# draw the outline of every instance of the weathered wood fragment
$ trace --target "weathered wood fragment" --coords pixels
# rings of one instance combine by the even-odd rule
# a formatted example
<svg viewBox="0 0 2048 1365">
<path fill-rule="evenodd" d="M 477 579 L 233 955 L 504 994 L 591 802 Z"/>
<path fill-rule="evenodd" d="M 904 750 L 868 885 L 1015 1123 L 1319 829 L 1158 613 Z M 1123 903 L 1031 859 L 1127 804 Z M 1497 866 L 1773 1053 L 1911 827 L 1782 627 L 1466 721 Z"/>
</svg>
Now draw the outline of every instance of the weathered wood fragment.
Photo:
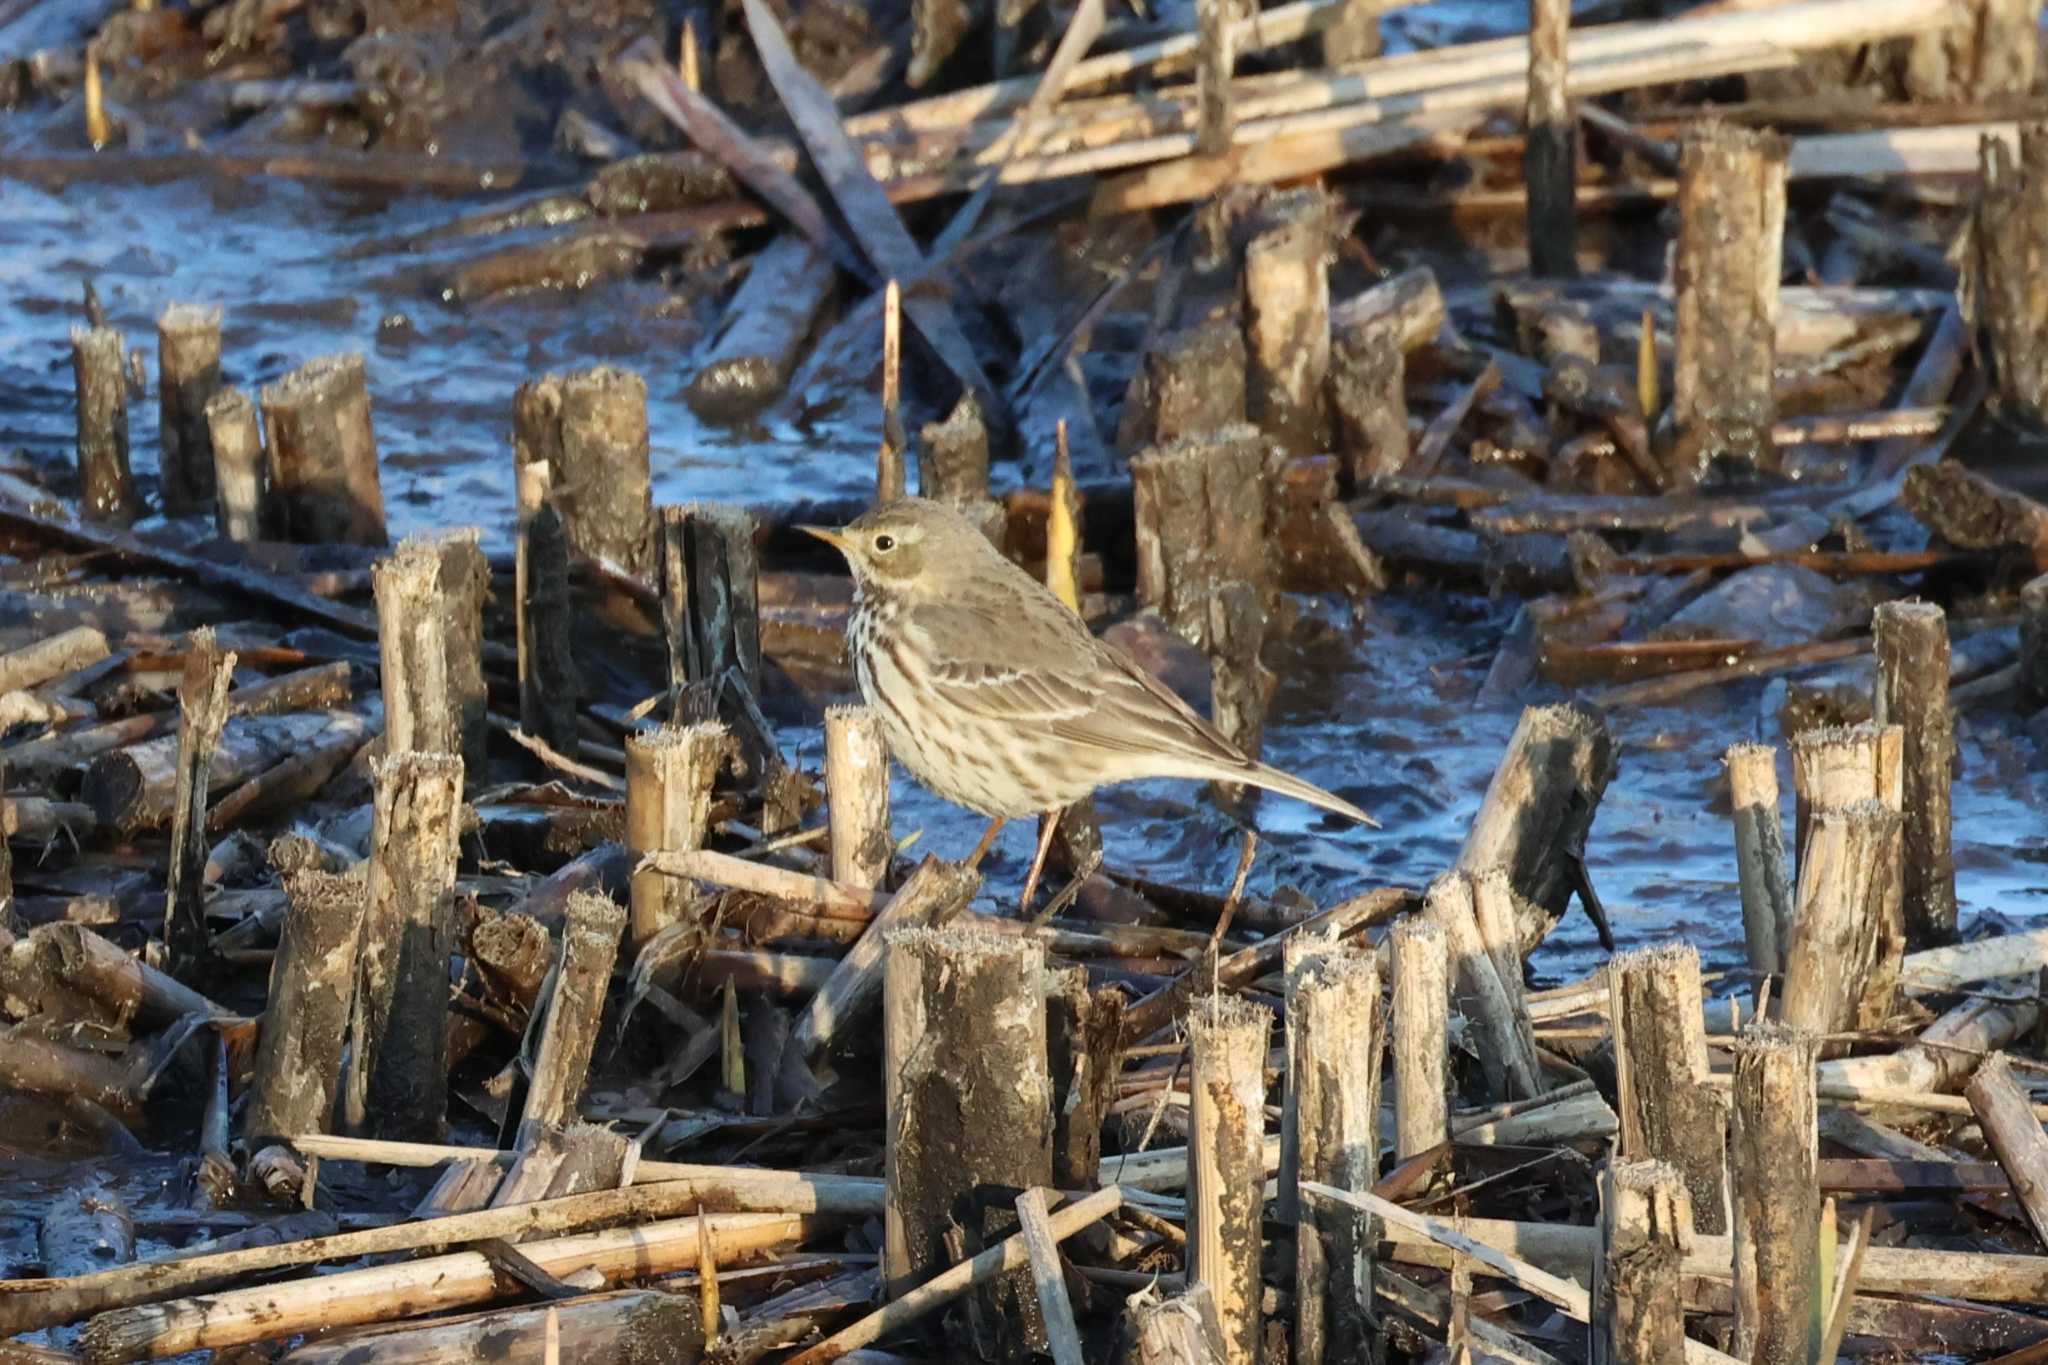
<svg viewBox="0 0 2048 1365">
<path fill-rule="evenodd" d="M 1136 1365 L 1224 1365 L 1225 1356 L 1214 1296 L 1206 1285 L 1190 1284 L 1182 1293 L 1163 1298 L 1153 1289 L 1142 1290 L 1127 1301 L 1122 1331 L 1128 1348 L 1125 1359 Z"/>
<path fill-rule="evenodd" d="M 1244 423 L 1247 415 L 1248 358 L 1243 329 L 1233 314 L 1223 311 L 1160 333 L 1147 344 L 1127 394 L 1117 433 L 1118 447 L 1128 454 L 1202 436 Z"/>
<path fill-rule="evenodd" d="M 2048 1138 L 2025 1091 L 2012 1076 L 2010 1060 L 2005 1052 L 1993 1052 L 1978 1067 L 1965 1091 L 1987 1139 L 2037 1236 L 2048 1241 Z"/>
<path fill-rule="evenodd" d="M 634 576 L 645 578 L 653 566 L 651 472 L 645 380 L 635 372 L 602 366 L 565 375 L 548 374 L 521 386 L 514 399 L 514 456 L 517 469 L 545 460 L 571 550 Z"/>
<path fill-rule="evenodd" d="M 286 539 L 314 544 L 335 542 L 382 547 L 388 539 L 364 357 L 358 352 L 314 359 L 261 391 L 268 460 L 268 484 L 278 532 Z"/>
<path fill-rule="evenodd" d="M 863 706 L 834 706 L 825 712 L 825 756 L 832 881 L 869 890 L 881 885 L 894 850 L 890 829 L 890 762 L 877 714 Z"/>
<path fill-rule="evenodd" d="M 1776 418 L 1775 362 L 1785 203 L 1786 143 L 1777 134 L 1709 123 L 1690 132 L 1682 144 L 1679 200 L 1681 225 L 1676 251 L 1676 346 L 1671 413 L 1676 433 L 1666 462 L 1670 478 L 1679 486 L 1695 485 L 1718 456 L 1751 462 L 1771 459 L 1770 430 Z"/>
<path fill-rule="evenodd" d="M 973 928 L 897 929 L 887 940 L 884 1017 L 887 1201 L 883 1277 L 894 1298 L 958 1258 L 947 1250 L 947 1229 L 961 1227 L 968 1252 L 978 1254 L 1015 1230 L 1014 1209 L 975 1203 L 979 1187 L 1030 1188 L 1051 1181 L 1051 1112 L 1042 985 L 1043 949 L 1029 940 L 994 936 Z M 977 1295 L 982 1322 L 1006 1355 L 1044 1346 L 1046 1334 L 1029 1274 L 1002 1275 Z"/>
<path fill-rule="evenodd" d="M 578 720 L 581 686 L 574 646 L 575 609 L 569 578 L 569 546 L 562 517 L 552 498 L 552 465 L 537 459 L 517 468 L 519 528 L 515 557 L 516 642 L 522 728 L 560 754 L 574 760 L 581 747 Z"/>
<path fill-rule="evenodd" d="M 1683 1178 L 1675 1167 L 1656 1161 L 1616 1161 L 1609 1166 L 1603 1186 L 1604 1273 L 1598 1281 L 1606 1311 L 1599 1326 L 1608 1334 L 1609 1358 L 1616 1365 L 1682 1365 L 1686 1358 L 1680 1275 L 1683 1246 L 1690 1241 L 1694 1222 Z"/>
<path fill-rule="evenodd" d="M 2048 426 L 2048 276 L 2039 261 L 2039 244 L 2048 234 L 2048 124 L 2030 122 L 2020 125 L 2018 167 L 2005 140 L 1985 137 L 1981 145 L 1982 182 L 1971 237 L 1972 260 L 1965 299 L 1976 322 L 1980 353 L 1989 357 L 1997 402 L 2016 417 L 2034 427 Z M 2032 23 L 2011 36 L 2014 46 L 2036 47 Z M 1985 8 L 2011 9 L 2015 6 L 1986 4 Z"/>
<path fill-rule="evenodd" d="M 1254 1365 L 1260 1356 L 1260 1267 L 1265 1170 L 1262 1160 L 1265 1088 L 1264 1063 L 1273 1016 L 1264 1008 L 1237 998 L 1218 995 L 1194 1009 L 1189 1020 L 1191 1055 L 1190 1157 L 1187 1270 L 1188 1284 L 1205 1286 L 1215 1300 L 1226 1365 Z"/>
<path fill-rule="evenodd" d="M 344 1108 L 350 1129 L 381 1137 L 438 1141 L 445 1121 L 447 1076 L 445 1057 L 450 958 L 454 945 L 450 895 L 456 875 L 463 766 L 456 755 L 415 751 L 397 754 L 375 764 L 372 848 L 367 877 L 367 902 L 361 946 L 361 972 L 353 1014 L 353 1047 Z"/>
<path fill-rule="evenodd" d="M 1330 402 L 1335 418 L 1337 448 L 1352 479 L 1358 482 L 1399 473 L 1410 457 L 1408 414 L 1405 392 L 1406 368 L 1398 318 L 1376 315 L 1337 323 L 1334 328 L 1328 382 Z"/>
<path fill-rule="evenodd" d="M 1523 993 L 1520 953 L 1508 907 L 1506 878 L 1499 868 L 1477 876 L 1454 871 L 1434 880 L 1425 896 L 1426 914 L 1443 932 L 1457 1003 L 1473 1034 L 1490 1102 L 1507 1102 L 1531 1098 L 1541 1092 L 1540 1070 Z M 1481 881 L 1489 883 L 1485 897 L 1500 913 L 1481 913 Z"/>
<path fill-rule="evenodd" d="M 668 1365 L 672 1361 L 695 1359 L 704 1342 L 698 1307 L 685 1295 L 635 1288 L 530 1307 L 509 1307 L 467 1316 L 353 1332 L 336 1339 L 314 1341 L 291 1352 L 292 1365 L 463 1365 L 485 1357 L 509 1365 L 541 1365 L 550 1359 L 630 1365 Z"/>
<path fill-rule="evenodd" d="M 237 656 L 218 650 L 212 628 L 202 626 L 190 639 L 179 695 L 178 753 L 165 914 L 165 941 L 173 973 L 183 979 L 197 979 L 211 971 L 215 956 L 205 917 L 206 814 L 213 757 L 229 714 L 228 688 Z"/>
<path fill-rule="evenodd" d="M 214 495 L 215 460 L 206 408 L 220 386 L 221 308 L 178 303 L 168 306 L 158 318 L 161 458 L 160 483 L 165 511 L 175 515 L 202 511 Z"/>
<path fill-rule="evenodd" d="M 1817 810 L 1799 871 L 1796 923 L 1787 953 L 1781 1014 L 1786 1023 L 1820 1034 L 1879 1027 L 1891 1014 L 1904 946 L 1897 850 L 1901 821 L 1898 811 L 1872 799 L 1845 807 Z"/>
<path fill-rule="evenodd" d="M 1788 863 L 1785 852 L 1775 748 L 1760 743 L 1731 745 L 1724 757 L 1730 784 L 1746 943 L 1751 971 L 1771 975 L 1783 970 L 1784 954 L 1791 938 L 1794 909 Z"/>
<path fill-rule="evenodd" d="M 1053 1089 L 1053 1167 L 1055 1184 L 1062 1189 L 1089 1189 L 1100 1183 L 1102 1128 L 1117 1097 L 1124 997 L 1115 989 L 1090 990 L 1084 968 L 1050 969 L 1047 984 L 1049 1074 Z"/>
<path fill-rule="evenodd" d="M 815 1061 L 867 1014 L 884 985 L 891 935 L 895 931 L 946 926 L 961 913 L 981 884 L 978 874 L 962 864 L 942 862 L 929 854 L 916 870 L 887 901 L 813 996 L 793 1032 L 790 1044 L 805 1061 Z"/>
<path fill-rule="evenodd" d="M 130 436 L 127 397 L 127 375 L 122 336 L 118 330 L 104 325 L 73 327 L 71 335 L 76 392 L 77 431 L 76 446 L 81 508 L 86 519 L 126 526 L 143 510 L 130 467 Z"/>
</svg>

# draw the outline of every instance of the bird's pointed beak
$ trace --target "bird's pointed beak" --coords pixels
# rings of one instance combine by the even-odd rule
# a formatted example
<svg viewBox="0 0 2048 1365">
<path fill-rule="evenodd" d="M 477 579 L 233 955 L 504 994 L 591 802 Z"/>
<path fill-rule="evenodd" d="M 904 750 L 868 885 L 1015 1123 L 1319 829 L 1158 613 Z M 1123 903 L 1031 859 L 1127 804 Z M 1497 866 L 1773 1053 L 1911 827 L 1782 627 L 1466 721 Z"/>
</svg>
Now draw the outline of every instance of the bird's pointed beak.
<svg viewBox="0 0 2048 1365">
<path fill-rule="evenodd" d="M 813 525 L 798 525 L 798 529 L 830 544 L 844 554 L 850 553 L 850 545 L 846 536 L 839 530 Z"/>
</svg>

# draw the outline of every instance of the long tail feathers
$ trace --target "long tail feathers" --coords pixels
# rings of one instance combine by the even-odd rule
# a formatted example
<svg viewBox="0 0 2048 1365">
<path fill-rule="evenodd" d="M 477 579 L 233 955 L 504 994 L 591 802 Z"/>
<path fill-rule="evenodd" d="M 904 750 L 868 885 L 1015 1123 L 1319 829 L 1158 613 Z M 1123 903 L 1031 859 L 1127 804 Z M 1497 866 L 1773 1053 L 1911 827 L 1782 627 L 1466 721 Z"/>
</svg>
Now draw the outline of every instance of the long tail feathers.
<svg viewBox="0 0 2048 1365">
<path fill-rule="evenodd" d="M 1380 824 L 1363 810 L 1312 784 L 1266 764 L 1254 764 L 1230 780 L 1238 780 L 1312 804 L 1373 828 L 1381 828 Z"/>
</svg>

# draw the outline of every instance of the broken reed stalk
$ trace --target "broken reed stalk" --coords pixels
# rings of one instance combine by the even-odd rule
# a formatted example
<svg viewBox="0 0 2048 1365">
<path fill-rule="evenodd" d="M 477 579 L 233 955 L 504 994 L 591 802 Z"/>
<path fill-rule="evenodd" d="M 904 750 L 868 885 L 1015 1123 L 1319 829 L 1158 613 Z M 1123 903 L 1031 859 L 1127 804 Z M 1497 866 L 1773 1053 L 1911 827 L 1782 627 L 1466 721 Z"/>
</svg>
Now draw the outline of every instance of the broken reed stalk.
<svg viewBox="0 0 2048 1365">
<path fill-rule="evenodd" d="M 1528 190 L 1526 225 L 1531 274 L 1541 277 L 1576 277 L 1576 193 L 1577 121 L 1567 94 L 1570 0 L 1532 0 L 1528 46 L 1528 93 L 1525 105 L 1524 177 Z"/>
<path fill-rule="evenodd" d="M 201 627 L 190 637 L 179 695 L 178 758 L 165 915 L 165 941 L 173 974 L 187 980 L 205 976 L 215 961 L 214 947 L 205 920 L 205 870 L 208 854 L 206 816 L 212 761 L 229 713 L 227 694 L 237 656 L 219 650 L 212 627 Z"/>
<path fill-rule="evenodd" d="M 308 544 L 341 543 L 382 547 L 388 540 L 364 358 L 358 352 L 314 359 L 262 390 L 270 491 L 280 535 L 289 540 Z"/>
<path fill-rule="evenodd" d="M 1759 1022 L 1748 1027 L 1737 1043 L 1730 1169 L 1734 1183 L 1733 1260 L 1735 1315 L 1734 1355 L 1761 1365 L 1809 1365 L 1817 1334 L 1815 1273 L 1821 1211 L 1816 1172 L 1818 1134 L 1814 1074 L 1817 1044 L 1813 1033 Z"/>
<path fill-rule="evenodd" d="M 1880 1027 L 1890 1016 L 1904 952 L 1897 853 L 1901 818 L 1897 810 L 1870 799 L 1847 807 L 1816 811 L 1799 874 L 1797 918 L 1787 956 L 1780 1016 L 1788 1024 L 1818 1033 L 1835 1033 Z"/>
<path fill-rule="evenodd" d="M 929 854 L 899 889 L 886 901 L 814 995 L 793 1030 L 790 1045 L 804 1060 L 815 1062 L 870 1009 L 883 988 L 890 933 L 899 929 L 934 928 L 946 925 L 963 912 L 980 886 L 979 874 L 961 864 L 944 862 Z"/>
<path fill-rule="evenodd" d="M 1499 926 L 1480 922 L 1476 878 L 1454 871 L 1436 879 L 1425 893 L 1425 915 L 1442 930 L 1460 1009 L 1474 1031 L 1488 1101 L 1499 1102 L 1528 1099 L 1542 1092 L 1540 1072 L 1522 988 L 1519 947 L 1510 939 L 1506 950 L 1513 955 L 1513 970 L 1504 974 L 1495 949 Z M 1504 873 L 1492 874 L 1504 893 L 1506 888 Z"/>
<path fill-rule="evenodd" d="M 1518 903 L 1521 956 L 1533 951 L 1560 918 L 1582 879 L 1582 850 L 1603 793 L 1616 772 L 1615 745 L 1604 718 L 1576 703 L 1525 708 L 1457 859 L 1456 868 L 1472 873 L 1505 866 Z"/>
<path fill-rule="evenodd" d="M 1747 957 L 1752 972 L 1773 976 L 1783 970 L 1785 952 L 1791 939 L 1794 914 L 1780 807 L 1776 748 L 1766 744 L 1747 743 L 1730 746 L 1724 757 L 1730 785 Z"/>
<path fill-rule="evenodd" d="M 652 566 L 652 485 L 645 380 L 635 372 L 602 366 L 565 375 L 549 374 L 523 384 L 514 397 L 514 468 L 545 463 L 557 494 L 568 545 L 574 551 L 633 577 L 645 579 Z"/>
<path fill-rule="evenodd" d="M 1619 1154 L 1629 1160 L 1667 1162 L 1683 1175 L 1693 1218 L 1701 1232 L 1720 1233 L 1728 1230 L 1728 1198 L 1724 1183 L 1726 1107 L 1719 1092 L 1706 1083 L 1709 1067 L 1703 1019 L 1703 997 L 1698 950 L 1683 944 L 1648 948 L 1615 957 L 1608 968 L 1620 1125 Z"/>
<path fill-rule="evenodd" d="M 830 706 L 825 713 L 825 761 L 832 881 L 869 890 L 881 885 L 893 853 L 890 820 L 889 758 L 876 713 L 861 705 Z"/>
<path fill-rule="evenodd" d="M 2019 166 L 2014 166 L 2010 147 L 2000 138 L 1984 138 L 1980 145 L 1982 187 L 1977 200 L 1970 242 L 1973 258 L 1965 279 L 1980 341 L 1991 360 L 1996 395 L 2000 405 L 2037 429 L 2048 424 L 2048 338 L 2043 335 L 2042 279 L 2038 260 L 2039 244 L 2048 234 L 2048 125 L 2029 121 L 2019 128 Z"/>
<path fill-rule="evenodd" d="M 160 1304 L 114 1309 L 94 1317 L 81 1340 L 87 1358 L 103 1362 L 132 1361 L 296 1336 L 315 1330 L 365 1324 L 488 1302 L 504 1294 L 507 1281 L 492 1259 L 476 1251 L 461 1252 L 320 1276 L 282 1285 L 226 1290 Z M 551 1276 L 589 1271 L 607 1280 L 663 1275 L 696 1267 L 700 1217 L 711 1225 L 715 1255 L 722 1264 L 795 1246 L 828 1230 L 830 1223 L 820 1218 L 740 1212 L 674 1219 L 521 1244 L 518 1252 Z"/>
<path fill-rule="evenodd" d="M 1331 354 L 1328 264 L 1335 235 L 1335 207 L 1329 196 L 1317 188 L 1275 192 L 1260 207 L 1255 218 L 1261 229 L 1245 248 L 1243 278 L 1247 417 L 1284 449 L 1299 455 L 1329 449 L 1329 421 L 1326 390 Z"/>
<path fill-rule="evenodd" d="M 1214 996 L 1193 1010 L 1188 1021 L 1191 1051 L 1187 1282 L 1206 1286 L 1215 1299 L 1226 1365 L 1254 1365 L 1259 1355 L 1260 1323 L 1265 1079 L 1264 1065 L 1272 1018 L 1268 1010 L 1236 997 Z"/>
<path fill-rule="evenodd" d="M 220 386 L 221 307 L 178 303 L 168 306 L 159 317 L 160 488 L 165 512 L 175 515 L 202 512 L 213 498 L 216 480 L 215 461 L 206 408 Z"/>
<path fill-rule="evenodd" d="M 2000 1165 L 2006 1171 L 2012 1190 L 2037 1236 L 2048 1242 L 2048 1138 L 2027 1094 L 2013 1078 L 2009 1057 L 2003 1052 L 1994 1052 L 1979 1065 L 1966 1088 L 1967 1098 Z"/>
<path fill-rule="evenodd" d="M 530 1079 L 517 1141 L 525 1149 L 544 1127 L 566 1125 L 574 1120 L 602 1020 L 606 996 L 627 916 L 625 909 L 605 895 L 580 891 L 570 896 L 558 963 Z"/>
<path fill-rule="evenodd" d="M 207 401 L 204 411 L 212 460 L 216 527 L 220 535 L 236 543 L 266 539 L 265 513 L 268 488 L 267 456 L 264 452 L 256 408 L 246 394 L 233 387 L 222 388 Z"/>
<path fill-rule="evenodd" d="M 635 953 L 664 928 L 687 921 L 694 913 L 695 889 L 690 882 L 637 864 L 649 854 L 700 849 L 706 836 L 713 783 L 730 750 L 731 740 L 723 725 L 707 722 L 683 727 L 669 726 L 626 736 L 626 844 L 637 862 L 631 881 L 631 947 Z"/>
<path fill-rule="evenodd" d="M 1686 1352 L 1681 1279 L 1682 1247 L 1691 1240 L 1694 1221 L 1685 1183 L 1677 1168 L 1661 1161 L 1617 1160 L 1608 1165 L 1603 1182 L 1603 1274 L 1597 1277 L 1605 1309 L 1595 1326 L 1608 1334 L 1608 1358 L 1616 1365 L 1683 1365 Z"/>
<path fill-rule="evenodd" d="M 1874 718 L 1879 725 L 1897 724 L 1902 730 L 1902 895 L 1907 948 L 1924 949 L 1954 942 L 1957 934 L 1951 779 L 1955 748 L 1954 723 L 1949 704 L 1950 644 L 1945 616 L 1940 606 L 1918 600 L 1879 604 L 1873 618 L 1877 676 Z"/>
<path fill-rule="evenodd" d="M 552 498 L 552 467 L 547 461 L 537 460 L 517 467 L 519 531 L 515 555 L 516 651 L 522 728 L 566 758 L 575 759 L 582 743 L 578 721 L 581 685 L 574 649 L 576 614 L 570 584 L 569 546 L 562 517 Z"/>
<path fill-rule="evenodd" d="M 947 1229 L 961 1226 L 969 1249 L 977 1253 L 1015 1231 L 1014 1209 L 976 1194 L 987 1187 L 1027 1188 L 1049 1184 L 1052 1169 L 1051 1086 L 1047 1068 L 1042 949 L 1037 943 L 959 925 L 943 929 L 907 928 L 889 932 L 885 962 L 884 1017 L 887 1200 L 883 1262 L 884 1290 L 895 1299 L 956 1259 L 947 1250 Z M 1045 1330 L 1029 1275 L 1007 1275 L 984 1287 L 979 1299 L 982 1322 L 1006 1354 L 1044 1347 Z"/>
<path fill-rule="evenodd" d="M 615 1361 L 622 1365 L 656 1365 L 664 1359 L 695 1359 L 705 1346 L 697 1309 L 685 1296 L 661 1290 L 640 1289 L 599 1294 L 525 1308 L 507 1307 L 467 1316 L 356 1331 L 336 1339 L 309 1342 L 293 1351 L 296 1365 L 452 1365 L 473 1360 L 598 1362 Z"/>
<path fill-rule="evenodd" d="M 1787 143 L 1778 134 L 1711 122 L 1689 131 L 1682 144 L 1679 193 L 1680 227 L 1674 267 L 1676 292 L 1675 355 L 1671 416 L 1676 430 L 1666 464 L 1675 487 L 1693 487 L 1716 457 L 1728 456 L 1751 464 L 1774 459 L 1770 432 L 1777 415 L 1774 377 L 1785 206 Z"/>
<path fill-rule="evenodd" d="M 1390 930 L 1392 973 L 1392 1044 L 1395 1085 L 1395 1160 L 1402 1163 L 1445 1142 L 1449 1136 L 1447 1090 L 1449 990 L 1448 944 L 1443 927 L 1425 915 L 1404 915 Z"/>
<path fill-rule="evenodd" d="M 1375 953 L 1318 938 L 1291 947 L 1286 1000 L 1288 1111 L 1294 1119 L 1292 1160 L 1283 1144 L 1282 1195 L 1292 1201 L 1296 1220 L 1296 1327 L 1292 1359 L 1307 1365 L 1376 1359 L 1379 1343 L 1373 1311 L 1373 1252 L 1378 1238 L 1371 1220 L 1343 1207 L 1299 1199 L 1293 1183 L 1304 1179 L 1352 1191 L 1369 1191 L 1378 1177 L 1379 1060 L 1382 1048 L 1379 971 Z"/>
<path fill-rule="evenodd" d="M 1030 1261 L 1031 1273 L 1047 1335 L 1048 1351 L 1056 1365 L 1085 1365 L 1086 1356 L 1067 1289 L 1063 1263 L 1049 1225 L 1049 1215 L 1045 1190 L 1034 1186 L 1020 1193 L 1015 1204 L 1019 1222 L 1019 1232 L 1025 1241 Z"/>
<path fill-rule="evenodd" d="M 362 973 L 353 1018 L 353 1048 L 345 1105 L 348 1128 L 380 1137 L 436 1140 L 441 1135 L 446 1107 L 445 1039 L 449 996 L 448 968 L 453 945 L 450 896 L 457 868 L 463 764 L 455 754 L 399 753 L 374 764 L 373 831 L 361 956 Z"/>
<path fill-rule="evenodd" d="M 965 1261 L 958 1262 L 901 1297 L 789 1360 L 786 1365 L 828 1365 L 910 1324 L 994 1278 L 1023 1270 L 1029 1263 L 1029 1252 L 1021 1233 Z M 1049 1217 L 1046 1229 L 1057 1243 L 1115 1212 L 1123 1203 L 1123 1188 L 1114 1185 L 1067 1204 Z"/>
<path fill-rule="evenodd" d="M 899 282 L 892 277 L 885 285 L 883 319 L 882 404 L 882 434 L 877 457 L 876 501 L 883 504 L 901 498 L 907 493 L 906 439 L 901 418 L 901 301 Z"/>
<path fill-rule="evenodd" d="M 243 1115 L 243 1134 L 252 1146 L 277 1139 L 328 1131 L 340 1082 L 344 1040 L 353 999 L 361 935 L 367 904 L 365 876 L 307 870 L 284 879 L 288 899 L 270 975 L 269 991 L 260 1033 L 249 1104 Z"/>
<path fill-rule="evenodd" d="M 101 326 L 74 326 L 71 333 L 76 394 L 76 447 L 82 514 L 89 520 L 127 526 L 143 510 L 131 471 L 127 376 L 122 336 L 116 328 Z"/>
</svg>

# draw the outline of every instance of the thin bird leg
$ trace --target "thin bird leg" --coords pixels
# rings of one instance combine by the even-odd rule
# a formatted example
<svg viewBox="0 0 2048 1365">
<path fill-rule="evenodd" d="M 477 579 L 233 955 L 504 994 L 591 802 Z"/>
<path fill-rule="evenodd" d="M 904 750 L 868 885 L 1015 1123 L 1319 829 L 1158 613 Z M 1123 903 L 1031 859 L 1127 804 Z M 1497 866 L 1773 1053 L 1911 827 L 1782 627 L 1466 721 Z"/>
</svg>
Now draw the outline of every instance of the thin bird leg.
<svg viewBox="0 0 2048 1365">
<path fill-rule="evenodd" d="M 997 816 L 992 819 L 980 841 L 966 862 L 966 867 L 970 870 L 978 870 L 979 863 L 992 847 L 994 840 L 1007 823 L 1007 817 Z"/>
<path fill-rule="evenodd" d="M 1027 878 L 1020 903 L 1020 909 L 1027 913 L 1037 890 L 1052 841 L 1064 812 L 1063 807 L 1049 812 L 1041 818 L 1041 827 L 1036 850 Z"/>
</svg>

